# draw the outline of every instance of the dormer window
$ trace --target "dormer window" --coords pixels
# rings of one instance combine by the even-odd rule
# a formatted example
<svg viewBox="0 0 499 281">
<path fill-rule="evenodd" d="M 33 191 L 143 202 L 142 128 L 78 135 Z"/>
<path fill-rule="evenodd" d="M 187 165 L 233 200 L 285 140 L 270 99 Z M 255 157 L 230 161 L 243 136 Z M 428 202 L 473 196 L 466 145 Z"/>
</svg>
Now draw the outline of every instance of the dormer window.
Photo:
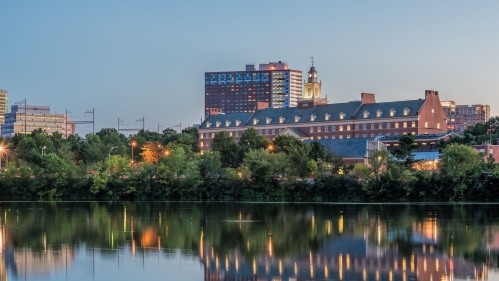
<svg viewBox="0 0 499 281">
<path fill-rule="evenodd" d="M 340 119 L 344 119 L 346 115 L 345 113 L 341 112 L 340 111 L 339 118 Z"/>
<path fill-rule="evenodd" d="M 295 122 L 299 122 L 299 121 L 301 118 L 301 116 L 297 116 L 299 115 L 295 116 L 294 120 Z"/>
<path fill-rule="evenodd" d="M 330 118 L 332 116 L 326 113 L 325 115 L 325 119 L 327 122 Z"/>
<path fill-rule="evenodd" d="M 267 117 L 266 120 L 266 124 L 270 124 L 272 120 L 272 119 Z"/>
<path fill-rule="evenodd" d="M 390 116 L 392 116 L 393 117 L 396 113 L 397 111 L 395 109 L 391 109 L 390 112 Z"/>
<path fill-rule="evenodd" d="M 253 125 L 257 125 L 259 121 L 258 119 L 254 118 L 253 121 Z"/>
<path fill-rule="evenodd" d="M 206 125 L 207 128 L 210 128 L 212 124 L 213 123 L 207 122 Z"/>
<path fill-rule="evenodd" d="M 283 124 L 282 123 L 284 122 L 285 118 L 281 116 L 280 118 L 279 116 L 279 123 Z"/>
<path fill-rule="evenodd" d="M 381 117 L 383 113 L 383 111 L 379 110 L 377 110 L 376 113 L 376 117 Z"/>
<path fill-rule="evenodd" d="M 312 121 L 315 121 L 316 117 L 317 116 L 312 114 L 310 117 L 311 122 Z"/>
<path fill-rule="evenodd" d="M 241 122 L 240 120 L 236 120 L 236 126 L 238 126 L 242 123 Z"/>
<path fill-rule="evenodd" d="M 216 123 L 216 127 L 220 127 L 221 123 L 222 122 L 218 121 Z"/>
<path fill-rule="evenodd" d="M 404 116 L 406 116 L 410 113 L 410 109 L 408 108 L 404 108 L 403 113 Z"/>
<path fill-rule="evenodd" d="M 370 112 L 366 110 L 366 111 L 363 112 L 363 118 L 368 118 L 370 114 Z"/>
<path fill-rule="evenodd" d="M 231 121 L 227 120 L 226 123 L 226 127 L 229 127 L 231 125 Z"/>
</svg>

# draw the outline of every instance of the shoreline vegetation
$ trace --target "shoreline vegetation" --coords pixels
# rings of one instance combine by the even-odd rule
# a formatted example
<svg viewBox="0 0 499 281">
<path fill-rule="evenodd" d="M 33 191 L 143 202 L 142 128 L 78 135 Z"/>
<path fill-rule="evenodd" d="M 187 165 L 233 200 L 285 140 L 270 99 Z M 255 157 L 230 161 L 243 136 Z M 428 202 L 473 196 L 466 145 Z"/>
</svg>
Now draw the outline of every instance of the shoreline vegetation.
<svg viewBox="0 0 499 281">
<path fill-rule="evenodd" d="M 414 136 L 408 135 L 402 137 L 398 147 L 393 153 L 386 151 L 370 151 L 368 164 L 346 165 L 341 157 L 334 154 L 318 142 L 303 143 L 292 137 L 282 135 L 271 141 L 250 128 L 244 132 L 239 142 L 235 142 L 228 132 L 217 133 L 212 140 L 212 151 L 199 152 L 196 128 L 186 128 L 180 134 L 169 128 L 160 133 L 145 130 L 128 137 L 111 128 L 105 128 L 94 134 L 87 134 L 84 138 L 74 134 L 65 139 L 58 133 L 50 135 L 38 129 L 27 135 L 18 134 L 9 139 L 0 139 L 1 155 L 0 196 L 4 200 L 214 200 L 296 202 L 363 202 L 367 203 L 390 202 L 499 202 L 499 166 L 491 156 L 486 157 L 472 148 L 479 136 L 471 134 L 472 130 L 467 130 L 463 137 L 455 137 L 439 143 L 441 160 L 437 168 L 422 169 L 422 164 L 412 154 L 418 147 L 414 142 Z"/>
</svg>

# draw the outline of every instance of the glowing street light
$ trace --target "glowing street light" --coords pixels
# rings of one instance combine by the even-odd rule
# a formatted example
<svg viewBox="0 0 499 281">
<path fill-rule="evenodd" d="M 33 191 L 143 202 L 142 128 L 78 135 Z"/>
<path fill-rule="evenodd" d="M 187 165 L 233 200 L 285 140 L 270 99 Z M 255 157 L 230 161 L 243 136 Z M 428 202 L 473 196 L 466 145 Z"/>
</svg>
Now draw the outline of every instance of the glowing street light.
<svg viewBox="0 0 499 281">
<path fill-rule="evenodd" d="M 168 150 L 166 150 L 165 153 L 166 156 L 169 156 L 170 155 L 170 151 Z"/>
<path fill-rule="evenodd" d="M 132 151 L 132 160 L 131 158 L 132 169 L 134 166 L 134 147 L 136 144 L 136 143 L 134 140 L 132 143 L 131 141 Z"/>
<path fill-rule="evenodd" d="M 1 174 L 2 165 L 1 167 L 2 161 L 2 156 L 3 148 L 4 147 L 0 146 L 0 172 Z"/>
</svg>

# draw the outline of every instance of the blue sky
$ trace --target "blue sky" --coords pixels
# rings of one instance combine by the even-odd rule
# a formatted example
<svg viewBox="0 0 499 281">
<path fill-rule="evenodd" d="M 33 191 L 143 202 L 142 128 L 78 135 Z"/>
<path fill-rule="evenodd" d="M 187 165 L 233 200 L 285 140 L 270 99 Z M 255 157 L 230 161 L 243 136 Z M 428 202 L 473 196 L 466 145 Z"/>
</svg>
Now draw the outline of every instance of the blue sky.
<svg viewBox="0 0 499 281">
<path fill-rule="evenodd" d="M 145 116 L 146 129 L 157 130 L 158 123 L 167 128 L 180 123 L 184 126 L 199 122 L 203 114 L 204 100 L 204 71 L 244 70 L 244 64 L 283 60 L 287 62 L 290 68 L 308 71 L 312 55 L 330 103 L 358 99 L 361 92 L 374 92 L 378 101 L 401 100 L 423 98 L 425 89 L 439 90 L 441 99 L 450 99 L 462 104 L 480 103 L 491 105 L 493 115 L 499 114 L 499 99 L 497 83 L 499 75 L 499 1 L 463 1 L 457 0 L 427 1 L 351 1 L 329 0 L 299 1 L 289 0 L 217 1 L 164 1 L 148 0 L 66 1 L 60 0 L 28 1 L 0 0 L 0 89 L 9 90 L 9 105 L 27 98 L 29 104 L 50 105 L 53 111 L 62 112 L 67 108 L 76 120 L 88 119 L 84 112 L 96 108 L 96 128 L 117 126 L 118 117 L 124 121 L 122 128 L 142 127 L 135 121 Z M 91 125 L 78 125 L 77 132 L 82 135 L 91 131 Z"/>
</svg>

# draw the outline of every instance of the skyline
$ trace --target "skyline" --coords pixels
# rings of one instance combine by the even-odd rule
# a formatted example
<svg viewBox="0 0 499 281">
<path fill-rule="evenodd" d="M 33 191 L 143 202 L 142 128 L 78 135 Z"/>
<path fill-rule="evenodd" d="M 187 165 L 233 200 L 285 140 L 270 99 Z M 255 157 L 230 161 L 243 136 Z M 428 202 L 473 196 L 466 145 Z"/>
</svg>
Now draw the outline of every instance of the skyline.
<svg viewBox="0 0 499 281">
<path fill-rule="evenodd" d="M 60 0 L 28 3 L 0 3 L 0 33 L 3 39 L 0 55 L 0 88 L 9 91 L 9 107 L 26 98 L 29 104 L 48 105 L 53 112 L 63 113 L 67 108 L 76 120 L 90 119 L 83 112 L 96 108 L 96 131 L 103 127 L 117 127 L 118 117 L 131 124 L 145 116 L 146 129 L 156 131 L 158 123 L 165 128 L 181 123 L 183 127 L 199 122 L 204 112 L 204 73 L 211 71 L 230 71 L 243 70 L 246 63 L 263 63 L 280 60 L 287 62 L 290 68 L 308 72 L 312 55 L 320 78 L 323 83 L 323 94 L 333 103 L 357 99 L 361 92 L 372 92 L 381 101 L 418 99 L 424 90 L 438 90 L 442 100 L 453 100 L 460 104 L 490 104 L 494 117 L 499 107 L 494 81 L 499 74 L 498 34 L 493 32 L 499 25 L 494 16 L 499 4 L 489 0 L 476 3 L 455 0 L 451 4 L 422 1 L 416 3 L 399 3 L 395 1 L 346 3 L 329 1 L 304 2 L 300 1 L 252 1 L 250 5 L 241 2 L 233 3 L 194 1 L 177 3 L 120 1 L 110 1 L 103 3 L 67 3 Z M 76 132 L 82 135 L 92 131 L 91 125 L 79 125 Z"/>
</svg>

